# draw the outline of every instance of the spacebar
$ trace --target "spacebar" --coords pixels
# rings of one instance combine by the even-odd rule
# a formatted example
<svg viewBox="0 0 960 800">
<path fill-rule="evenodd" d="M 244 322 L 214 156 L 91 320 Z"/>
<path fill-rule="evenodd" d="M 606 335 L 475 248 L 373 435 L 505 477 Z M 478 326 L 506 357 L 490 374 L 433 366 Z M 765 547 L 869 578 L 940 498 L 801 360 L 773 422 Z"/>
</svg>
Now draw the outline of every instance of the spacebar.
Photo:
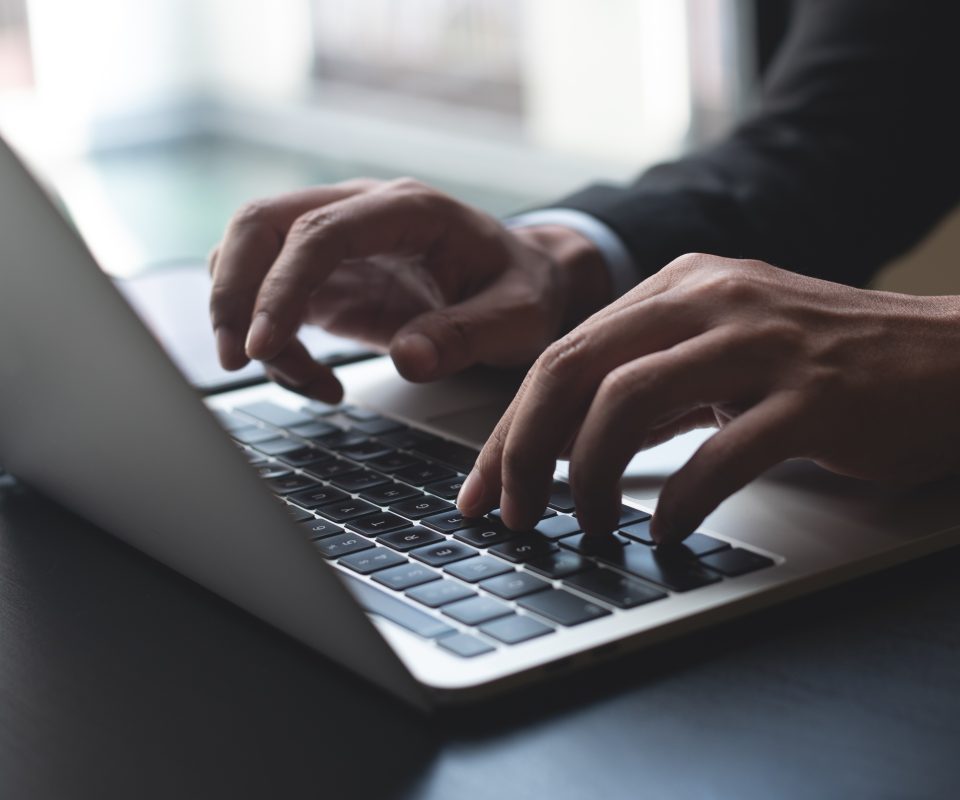
<svg viewBox="0 0 960 800">
<path fill-rule="evenodd" d="M 456 632 L 454 628 L 394 598 L 358 579 L 346 574 L 340 575 L 357 601 L 367 612 L 385 618 L 418 635 L 427 638 L 436 638 Z"/>
</svg>

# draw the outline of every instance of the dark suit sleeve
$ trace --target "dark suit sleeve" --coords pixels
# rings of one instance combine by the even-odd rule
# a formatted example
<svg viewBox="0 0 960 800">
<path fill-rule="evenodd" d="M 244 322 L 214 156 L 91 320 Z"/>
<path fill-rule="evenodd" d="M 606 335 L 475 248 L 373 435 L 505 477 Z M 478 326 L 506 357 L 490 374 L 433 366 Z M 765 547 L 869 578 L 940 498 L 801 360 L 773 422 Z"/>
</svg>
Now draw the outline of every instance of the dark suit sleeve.
<svg viewBox="0 0 960 800">
<path fill-rule="evenodd" d="M 956 84 L 960 73 L 960 47 L 956 43 L 960 4 L 942 0 L 801 0 L 795 4 L 789 30 L 765 80 L 759 111 L 719 144 L 680 160 L 654 167 L 629 186 L 594 185 L 552 205 L 580 210 L 599 218 L 620 235 L 644 278 L 683 253 L 702 252 L 736 258 L 754 258 L 803 273 L 849 284 L 863 284 L 885 262 L 908 248 L 956 204 L 960 191 L 960 134 Z"/>
</svg>

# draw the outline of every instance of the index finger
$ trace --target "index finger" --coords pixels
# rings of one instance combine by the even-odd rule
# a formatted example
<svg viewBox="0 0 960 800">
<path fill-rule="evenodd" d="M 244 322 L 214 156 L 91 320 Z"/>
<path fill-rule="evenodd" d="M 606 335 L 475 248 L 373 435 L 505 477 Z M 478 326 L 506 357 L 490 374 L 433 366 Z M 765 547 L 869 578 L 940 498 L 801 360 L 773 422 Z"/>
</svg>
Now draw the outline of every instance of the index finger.
<svg viewBox="0 0 960 800">
<path fill-rule="evenodd" d="M 225 369 L 239 369 L 248 361 L 243 345 L 257 293 L 264 277 L 279 253 L 290 227 L 296 219 L 310 209 L 320 207 L 360 192 L 373 185 L 371 181 L 357 180 L 289 193 L 276 198 L 249 203 L 241 208 L 230 221 L 222 241 L 211 254 L 212 285 L 210 303 L 211 322 L 215 332 L 219 357 Z"/>
</svg>

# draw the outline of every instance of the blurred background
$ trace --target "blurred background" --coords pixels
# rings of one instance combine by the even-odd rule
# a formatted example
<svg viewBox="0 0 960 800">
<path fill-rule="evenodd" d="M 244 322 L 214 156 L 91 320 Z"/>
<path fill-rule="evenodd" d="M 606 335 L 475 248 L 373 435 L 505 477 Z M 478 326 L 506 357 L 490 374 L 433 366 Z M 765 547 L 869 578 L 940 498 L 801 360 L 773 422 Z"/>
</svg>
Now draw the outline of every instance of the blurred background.
<svg viewBox="0 0 960 800">
<path fill-rule="evenodd" d="M 594 179 L 627 180 L 644 167 L 718 137 L 749 109 L 771 45 L 787 19 L 787 3 L 769 0 L 326 0 L 84 0 L 0 0 L 0 129 L 60 195 L 103 267 L 114 276 L 132 276 L 205 257 L 234 209 L 245 201 L 301 186 L 363 175 L 378 177 L 414 175 L 495 214 L 505 214 L 547 201 Z M 947 229 L 925 244 L 911 262 L 894 265 L 881 279 L 884 286 L 919 291 L 945 291 L 943 261 L 953 235 Z"/>
</svg>

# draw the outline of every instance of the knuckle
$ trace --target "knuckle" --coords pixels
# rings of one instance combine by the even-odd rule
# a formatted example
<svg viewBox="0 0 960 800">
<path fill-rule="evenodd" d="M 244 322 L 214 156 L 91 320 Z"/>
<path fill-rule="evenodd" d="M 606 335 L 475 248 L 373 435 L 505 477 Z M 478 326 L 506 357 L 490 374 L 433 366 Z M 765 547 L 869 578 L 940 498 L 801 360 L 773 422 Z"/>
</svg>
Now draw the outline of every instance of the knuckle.
<svg viewBox="0 0 960 800">
<path fill-rule="evenodd" d="M 713 257 L 703 253 L 691 252 L 679 256 L 662 268 L 663 271 L 678 279 L 682 279 L 705 268 L 707 264 Z"/>
<path fill-rule="evenodd" d="M 306 212 L 298 217 L 290 227 L 289 236 L 295 239 L 312 239 L 327 234 L 337 219 L 337 214 L 325 207 L 321 207 Z"/>
<path fill-rule="evenodd" d="M 586 338 L 581 334 L 574 332 L 549 346 L 537 360 L 536 371 L 538 377 L 556 383 L 565 383 L 580 376 L 585 366 L 586 356 Z"/>
<path fill-rule="evenodd" d="M 351 193 L 360 193 L 372 191 L 378 189 L 383 183 L 383 181 L 370 177 L 362 176 L 338 182 L 335 186 Z"/>
<path fill-rule="evenodd" d="M 257 199 L 244 203 L 234 214 L 231 221 L 232 226 L 245 227 L 265 227 L 269 226 L 270 213 L 270 206 L 269 201 L 262 199 Z"/>
<path fill-rule="evenodd" d="M 601 381 L 596 394 L 595 403 L 601 407 L 608 413 L 616 411 L 629 401 L 630 397 L 645 385 L 644 377 L 628 364 L 619 366 L 607 373 Z"/>
</svg>

